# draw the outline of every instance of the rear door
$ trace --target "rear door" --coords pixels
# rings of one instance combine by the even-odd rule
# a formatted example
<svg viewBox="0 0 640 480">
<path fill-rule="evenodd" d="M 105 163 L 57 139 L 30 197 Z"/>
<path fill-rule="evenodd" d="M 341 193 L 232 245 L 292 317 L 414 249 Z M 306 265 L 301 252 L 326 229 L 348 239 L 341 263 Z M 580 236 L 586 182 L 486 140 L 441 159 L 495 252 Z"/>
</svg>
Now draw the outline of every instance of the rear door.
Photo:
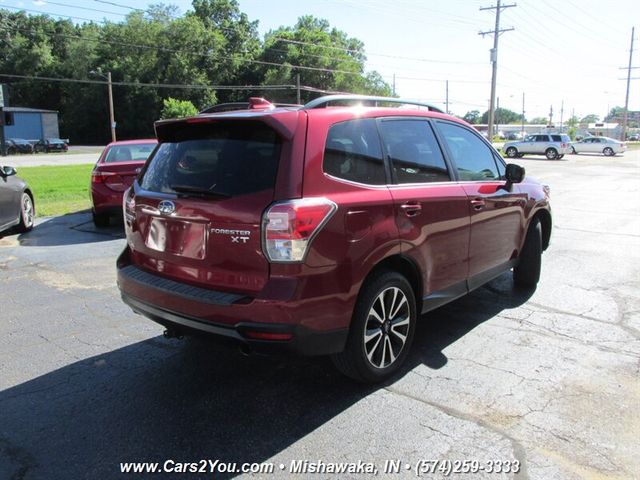
<svg viewBox="0 0 640 480">
<path fill-rule="evenodd" d="M 135 219 L 127 224 L 133 261 L 147 270 L 180 281 L 210 288 L 251 294 L 260 291 L 268 279 L 269 266 L 262 252 L 261 241 L 261 219 L 263 211 L 273 201 L 275 181 L 284 141 L 273 129 L 258 121 L 236 121 L 228 120 L 208 123 L 178 123 L 173 125 L 146 166 L 139 180 L 135 182 L 135 206 L 131 207 L 135 212 Z"/>
<path fill-rule="evenodd" d="M 379 128 L 391 170 L 393 184 L 389 188 L 394 201 L 395 215 L 400 237 L 402 252 L 414 260 L 423 274 L 424 295 L 439 296 L 444 300 L 466 293 L 466 278 L 468 271 L 469 225 L 470 219 L 467 195 L 462 187 L 453 181 L 441 149 L 429 120 L 421 118 L 388 118 L 379 120 Z M 424 306 L 437 306 L 432 303 Z"/>
<path fill-rule="evenodd" d="M 471 130 L 461 125 L 439 120 L 436 124 L 456 169 L 460 184 L 468 197 L 467 207 L 471 218 L 469 250 L 469 288 L 473 289 L 489 280 L 508 267 L 510 262 L 516 258 L 522 237 L 524 218 L 525 195 L 514 189 L 508 191 L 501 188 L 505 185 L 504 174 L 505 166 L 488 145 Z"/>
</svg>

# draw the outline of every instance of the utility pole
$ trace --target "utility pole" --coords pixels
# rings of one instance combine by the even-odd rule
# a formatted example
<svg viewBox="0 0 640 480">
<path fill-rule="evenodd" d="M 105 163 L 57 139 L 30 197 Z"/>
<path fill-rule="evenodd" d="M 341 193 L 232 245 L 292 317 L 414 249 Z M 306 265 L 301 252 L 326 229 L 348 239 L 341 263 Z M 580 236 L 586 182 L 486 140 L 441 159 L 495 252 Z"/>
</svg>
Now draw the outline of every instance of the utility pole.
<svg viewBox="0 0 640 480">
<path fill-rule="evenodd" d="M 496 10 L 495 23 L 495 28 L 491 31 L 482 31 L 478 33 L 483 36 L 493 33 L 493 47 L 490 51 L 490 59 L 492 63 L 492 75 L 491 88 L 490 103 L 488 119 L 488 138 L 490 142 L 493 136 L 494 112 L 494 107 L 496 95 L 497 62 L 498 54 L 498 39 L 500 34 L 504 32 L 514 30 L 514 28 L 500 29 L 500 14 L 503 9 L 517 6 L 515 4 L 505 5 L 501 5 L 501 0 L 497 0 L 497 6 L 483 7 L 479 10 Z"/>
<path fill-rule="evenodd" d="M 297 104 L 300 105 L 301 103 L 301 96 L 300 77 L 300 73 L 296 74 L 296 86 L 297 100 Z"/>
<path fill-rule="evenodd" d="M 564 132 L 563 131 L 563 114 L 564 106 L 564 102 L 563 99 L 561 103 L 560 120 L 560 133 Z"/>
<path fill-rule="evenodd" d="M 549 127 L 552 126 L 553 112 L 553 105 L 551 105 L 550 108 L 549 117 L 549 121 L 548 125 Z"/>
<path fill-rule="evenodd" d="M 625 105 L 623 115 L 623 121 L 621 137 L 621 141 L 626 141 L 626 136 L 628 116 L 628 111 L 629 95 L 631 76 L 632 65 L 632 61 L 634 45 L 634 41 L 635 27 L 632 27 L 631 38 L 631 42 L 629 56 L 629 61 L 627 71 L 627 81 L 626 88 Z"/>
<path fill-rule="evenodd" d="M 521 129 L 522 137 L 524 140 L 524 135 L 525 115 L 525 92 L 523 92 L 522 97 L 522 124 Z"/>
<path fill-rule="evenodd" d="M 111 73 L 110 70 L 107 74 L 108 90 L 109 104 L 110 122 L 112 142 L 116 142 L 116 125 L 114 115 L 113 95 L 112 90 L 112 84 Z"/>
<path fill-rule="evenodd" d="M 393 77 L 392 94 L 393 97 L 397 96 L 396 95 L 396 76 L 394 72 Z"/>
<path fill-rule="evenodd" d="M 446 100 L 445 105 L 446 103 L 446 108 L 445 110 L 448 115 L 449 113 L 449 83 L 447 79 L 446 81 Z"/>
</svg>

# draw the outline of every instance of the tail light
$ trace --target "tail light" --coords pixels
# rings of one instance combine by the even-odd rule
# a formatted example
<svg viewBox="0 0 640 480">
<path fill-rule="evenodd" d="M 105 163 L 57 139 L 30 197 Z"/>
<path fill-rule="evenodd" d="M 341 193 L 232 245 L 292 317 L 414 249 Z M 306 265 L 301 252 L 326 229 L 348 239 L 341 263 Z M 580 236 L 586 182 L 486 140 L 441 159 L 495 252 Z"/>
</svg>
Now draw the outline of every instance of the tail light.
<svg viewBox="0 0 640 480">
<path fill-rule="evenodd" d="M 133 187 L 130 187 L 125 193 L 123 197 L 123 215 L 126 223 L 132 224 L 135 220 L 135 205 L 136 205 Z"/>
<path fill-rule="evenodd" d="M 263 250 L 269 262 L 302 262 L 314 237 L 329 220 L 337 208 L 335 203 L 325 198 L 307 198 L 277 203 L 268 208 L 264 214 L 262 223 L 263 243 Z"/>
<path fill-rule="evenodd" d="M 96 184 L 100 184 L 105 183 L 105 178 L 114 174 L 110 172 L 104 172 L 97 170 L 94 169 L 91 174 L 91 183 Z"/>
</svg>

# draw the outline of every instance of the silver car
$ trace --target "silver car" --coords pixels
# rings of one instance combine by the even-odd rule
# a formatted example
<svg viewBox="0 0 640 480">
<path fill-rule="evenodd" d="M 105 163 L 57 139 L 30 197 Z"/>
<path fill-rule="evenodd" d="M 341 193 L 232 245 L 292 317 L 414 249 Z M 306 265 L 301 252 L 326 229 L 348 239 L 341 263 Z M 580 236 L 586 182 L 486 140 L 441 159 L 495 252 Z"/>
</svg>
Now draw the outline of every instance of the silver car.
<svg viewBox="0 0 640 480">
<path fill-rule="evenodd" d="M 566 154 L 571 153 L 570 142 L 569 136 L 565 134 L 536 134 L 529 135 L 522 141 L 510 142 L 504 143 L 503 150 L 508 158 L 517 158 L 522 157 L 526 154 L 532 154 L 545 155 L 549 160 L 560 159 Z"/>
<path fill-rule="evenodd" d="M 25 232 L 30 230 L 34 224 L 35 211 L 33 197 L 31 192 L 26 182 L 16 176 L 16 170 L 12 167 L 0 166 L 0 232 L 15 226 L 19 232 Z"/>
<path fill-rule="evenodd" d="M 588 137 L 572 144 L 571 148 L 573 154 L 586 153 L 595 153 L 602 154 L 606 156 L 613 156 L 619 153 L 624 153 L 626 150 L 626 144 L 618 140 L 607 137 L 595 136 L 591 137 Z"/>
</svg>

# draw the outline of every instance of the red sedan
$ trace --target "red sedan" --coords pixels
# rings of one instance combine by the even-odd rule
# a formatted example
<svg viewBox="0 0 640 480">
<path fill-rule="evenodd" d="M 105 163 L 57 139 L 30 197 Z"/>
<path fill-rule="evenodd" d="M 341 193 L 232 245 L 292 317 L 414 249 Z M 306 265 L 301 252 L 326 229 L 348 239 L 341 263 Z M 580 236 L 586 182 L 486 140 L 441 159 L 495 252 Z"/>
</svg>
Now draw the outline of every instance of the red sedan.
<svg viewBox="0 0 640 480">
<path fill-rule="evenodd" d="M 157 143 L 156 139 L 133 140 L 113 142 L 107 145 L 98 160 L 91 174 L 91 193 L 93 206 L 92 210 L 94 224 L 98 227 L 105 227 L 109 225 L 110 217 L 114 215 L 121 215 L 122 209 L 122 199 L 124 191 L 129 187 L 154 149 Z"/>
</svg>

